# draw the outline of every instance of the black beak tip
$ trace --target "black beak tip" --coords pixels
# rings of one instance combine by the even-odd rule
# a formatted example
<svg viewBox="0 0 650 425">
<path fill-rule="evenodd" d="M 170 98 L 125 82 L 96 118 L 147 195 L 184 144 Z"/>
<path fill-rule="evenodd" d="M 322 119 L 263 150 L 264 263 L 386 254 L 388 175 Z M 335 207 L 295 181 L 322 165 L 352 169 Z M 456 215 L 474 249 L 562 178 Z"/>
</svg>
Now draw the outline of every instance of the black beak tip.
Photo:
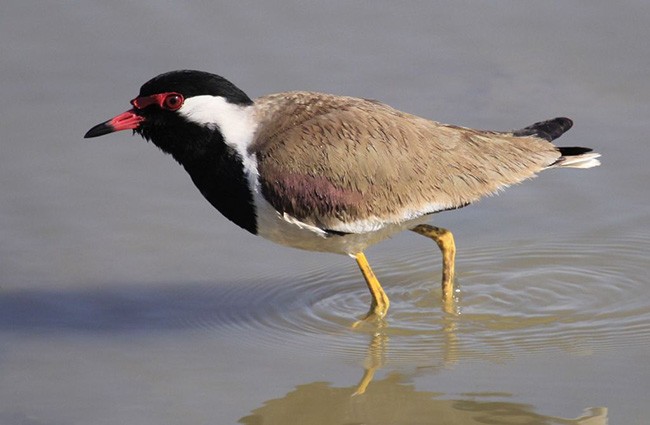
<svg viewBox="0 0 650 425">
<path fill-rule="evenodd" d="M 104 122 L 93 127 L 84 135 L 84 138 L 92 138 L 97 137 L 114 132 L 115 130 L 108 122 Z"/>
</svg>

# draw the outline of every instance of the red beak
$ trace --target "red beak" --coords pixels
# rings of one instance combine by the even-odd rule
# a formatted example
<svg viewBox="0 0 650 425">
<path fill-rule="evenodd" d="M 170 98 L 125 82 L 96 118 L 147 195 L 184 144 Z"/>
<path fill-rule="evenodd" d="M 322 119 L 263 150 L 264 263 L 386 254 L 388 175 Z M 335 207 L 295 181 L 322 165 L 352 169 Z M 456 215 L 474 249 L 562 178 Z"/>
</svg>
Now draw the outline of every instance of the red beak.
<svg viewBox="0 0 650 425">
<path fill-rule="evenodd" d="M 135 113 L 133 108 L 107 121 L 97 125 L 92 128 L 85 134 L 84 138 L 91 138 L 101 136 L 110 133 L 130 129 L 134 130 L 138 128 L 141 122 L 145 121 L 145 118 L 136 114 Z"/>
</svg>

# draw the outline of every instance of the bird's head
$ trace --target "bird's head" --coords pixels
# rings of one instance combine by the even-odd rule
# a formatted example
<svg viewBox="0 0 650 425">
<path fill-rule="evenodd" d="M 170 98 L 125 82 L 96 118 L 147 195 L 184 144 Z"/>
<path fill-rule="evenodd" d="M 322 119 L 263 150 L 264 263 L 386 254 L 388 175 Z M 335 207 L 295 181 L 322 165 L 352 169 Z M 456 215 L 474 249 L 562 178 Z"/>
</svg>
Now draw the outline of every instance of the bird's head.
<svg viewBox="0 0 650 425">
<path fill-rule="evenodd" d="M 141 88 L 138 96 L 130 102 L 133 108 L 91 128 L 83 137 L 91 138 L 123 130 L 132 130 L 146 139 L 150 140 L 164 151 L 178 158 L 190 147 L 199 148 L 200 142 L 210 140 L 216 132 L 223 137 L 224 127 L 246 118 L 245 109 L 254 103 L 246 94 L 229 81 L 220 76 L 200 71 L 182 70 L 162 74 L 145 83 Z"/>
</svg>

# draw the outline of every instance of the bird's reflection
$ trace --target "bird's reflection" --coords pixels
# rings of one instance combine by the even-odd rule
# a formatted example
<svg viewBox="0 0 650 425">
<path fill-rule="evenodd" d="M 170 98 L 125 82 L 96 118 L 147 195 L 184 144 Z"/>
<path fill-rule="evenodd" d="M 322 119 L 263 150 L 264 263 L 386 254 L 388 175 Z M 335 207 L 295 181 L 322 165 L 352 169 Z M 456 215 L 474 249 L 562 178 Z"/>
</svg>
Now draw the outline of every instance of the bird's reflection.
<svg viewBox="0 0 650 425">
<path fill-rule="evenodd" d="M 363 394 L 372 381 L 377 370 L 381 369 L 384 365 L 389 341 L 388 326 L 385 320 L 381 320 L 372 324 L 373 328 L 370 333 L 371 337 L 364 363 L 364 373 L 353 395 L 359 395 Z M 443 340 L 440 367 L 448 367 L 458 361 L 458 340 L 456 332 L 458 326 L 457 323 L 459 313 L 456 295 L 445 298 L 441 304 L 441 308 L 443 313 L 442 320 L 441 333 Z"/>
<path fill-rule="evenodd" d="M 326 425 L 339 424 L 343 425 L 362 424 L 415 424 L 448 423 L 469 425 L 490 423 L 497 424 L 606 425 L 608 412 L 606 407 L 587 408 L 577 417 L 572 419 L 545 415 L 535 412 L 533 405 L 506 401 L 513 395 L 505 393 L 469 393 L 464 397 L 449 400 L 443 392 L 417 391 L 410 377 L 402 373 L 392 372 L 382 379 L 374 380 L 376 372 L 385 366 L 389 350 L 390 329 L 386 321 L 374 322 L 374 329 L 368 329 L 370 338 L 364 362 L 364 372 L 356 386 L 337 388 L 325 382 L 316 382 L 300 385 L 283 397 L 270 400 L 241 419 L 239 423 L 247 425 Z M 441 305 L 444 315 L 441 329 L 444 339 L 439 363 L 434 369 L 448 367 L 459 362 L 457 328 L 458 312 L 454 302 Z"/>
<path fill-rule="evenodd" d="M 388 342 L 388 337 L 384 332 L 378 331 L 372 335 L 371 340 L 364 363 L 364 372 L 362 377 L 357 386 L 356 390 L 353 394 L 354 396 L 364 394 L 368 386 L 372 381 L 376 371 L 383 367 L 385 360 L 386 346 Z"/>
<path fill-rule="evenodd" d="M 448 400 L 442 393 L 416 390 L 413 384 L 404 382 L 404 376 L 394 373 L 374 382 L 362 395 L 352 396 L 359 392 L 358 387 L 335 388 L 324 382 L 316 382 L 300 385 L 283 397 L 267 401 L 263 406 L 253 410 L 251 414 L 240 419 L 239 423 L 247 425 L 299 425 L 400 424 L 455 424 L 474 425 L 490 423 L 495 424 L 601 425 L 607 424 L 607 409 L 602 407 L 587 408 L 577 418 L 564 418 L 536 413 L 531 405 L 504 401 L 501 393 L 496 401 L 493 394 L 471 394 L 465 399 Z"/>
</svg>

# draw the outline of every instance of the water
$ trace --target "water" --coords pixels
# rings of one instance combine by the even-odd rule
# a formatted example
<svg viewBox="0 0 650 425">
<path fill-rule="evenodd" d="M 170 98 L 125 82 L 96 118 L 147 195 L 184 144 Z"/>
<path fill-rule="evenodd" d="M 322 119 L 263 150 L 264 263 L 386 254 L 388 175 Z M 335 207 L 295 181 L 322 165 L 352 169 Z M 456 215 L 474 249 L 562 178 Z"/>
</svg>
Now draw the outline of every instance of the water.
<svg viewBox="0 0 650 425">
<path fill-rule="evenodd" d="M 96 2 L 49 4 L 9 1 L 0 6 L 0 83 L 5 100 L 0 105 L 0 411 L 0 424 L 226 423 L 259 424 L 427 424 L 431 423 L 646 424 L 650 387 L 650 284 L 646 269 L 650 258 L 650 204 L 647 197 L 650 94 L 649 7 L 643 2 L 589 4 L 589 8 L 557 2 L 499 5 L 456 2 L 452 5 L 326 2 L 319 4 L 221 4 L 140 2 L 136 4 Z M 125 133 L 89 141 L 81 138 L 89 127 L 126 109 L 142 83 L 157 73 L 180 68 L 195 68 L 224 74 L 252 96 L 292 89 L 317 90 L 379 99 L 404 110 L 445 122 L 490 129 L 518 128 L 552 116 L 569 115 L 577 125 L 559 141 L 563 144 L 591 146 L 603 154 L 603 166 L 589 170 L 555 170 L 467 208 L 438 215 L 434 222 L 454 231 L 458 247 L 458 298 L 452 312 L 440 304 L 440 253 L 431 241 L 408 232 L 368 250 L 367 256 L 393 303 L 383 325 L 351 327 L 368 308 L 369 296 L 354 261 L 342 256 L 308 253 L 277 246 L 246 234 L 218 215 L 200 196 L 181 168 L 146 143 Z"/>
</svg>

